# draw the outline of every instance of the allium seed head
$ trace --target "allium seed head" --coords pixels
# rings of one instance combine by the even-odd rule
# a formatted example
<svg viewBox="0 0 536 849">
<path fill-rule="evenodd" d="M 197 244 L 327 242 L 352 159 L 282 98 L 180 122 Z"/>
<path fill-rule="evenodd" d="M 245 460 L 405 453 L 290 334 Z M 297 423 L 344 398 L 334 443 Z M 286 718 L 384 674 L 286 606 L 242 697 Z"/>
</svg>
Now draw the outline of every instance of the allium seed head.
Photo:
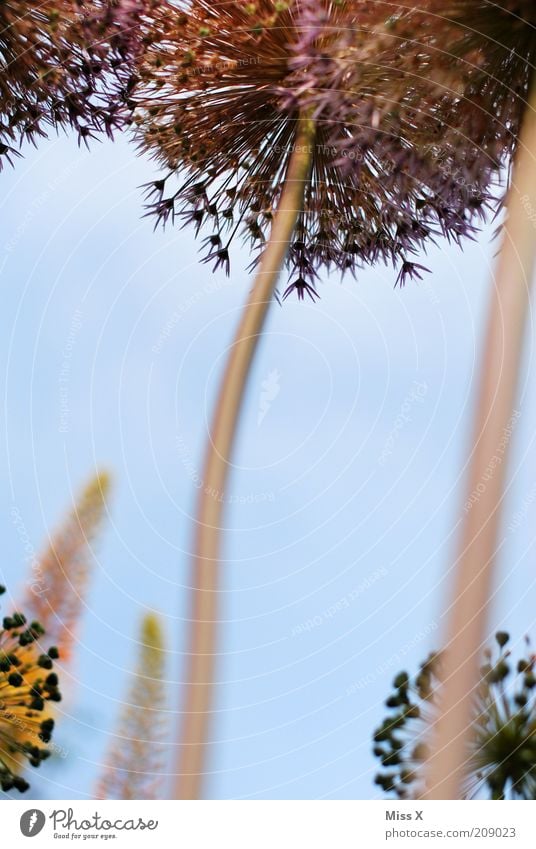
<svg viewBox="0 0 536 849">
<path fill-rule="evenodd" d="M 293 146 L 298 117 L 306 115 L 316 123 L 311 177 L 287 262 L 293 279 L 288 290 L 314 297 L 319 268 L 354 272 L 363 265 L 382 261 L 398 267 L 398 283 L 419 277 L 423 268 L 411 258 L 439 233 L 456 242 L 474 233 L 488 206 L 495 200 L 501 169 L 515 149 L 531 71 L 536 58 L 536 13 L 533 1 L 496 3 L 473 0 L 428 0 L 420 3 L 359 0 L 307 0 L 216 3 L 200 0 L 180 3 L 159 22 L 141 69 L 142 82 L 136 96 L 139 143 L 165 168 L 164 176 L 151 186 L 156 196 L 150 207 L 162 223 L 175 218 L 210 230 L 206 260 L 228 271 L 230 242 L 239 233 L 257 250 L 264 245 Z"/>
<path fill-rule="evenodd" d="M 509 635 L 500 631 L 496 636 L 498 650 L 495 657 L 487 650 L 481 672 L 481 679 L 473 701 L 473 727 L 465 765 L 465 798 L 472 798 L 486 791 L 491 799 L 536 799 L 536 679 L 534 675 L 534 656 L 530 653 L 513 667 L 507 646 Z M 374 754 L 381 761 L 382 770 L 376 777 L 376 783 L 387 793 L 394 793 L 400 798 L 417 798 L 423 790 L 423 771 L 429 755 L 430 729 L 438 715 L 438 702 L 443 688 L 441 655 L 433 654 L 421 665 L 419 673 L 412 679 L 405 673 L 400 673 L 393 682 L 394 691 L 385 703 L 391 713 L 374 732 Z"/>
<path fill-rule="evenodd" d="M 35 142 L 38 137 L 46 135 L 49 128 L 74 127 L 84 144 L 97 133 L 105 132 L 109 135 L 127 122 L 130 114 L 129 99 L 135 80 L 136 62 L 141 53 L 141 26 L 155 6 L 153 0 L 58 0 L 54 2 L 29 3 L 24 0 L 7 0 L 0 4 L 0 170 L 5 159 L 12 163 L 23 140 Z"/>
</svg>

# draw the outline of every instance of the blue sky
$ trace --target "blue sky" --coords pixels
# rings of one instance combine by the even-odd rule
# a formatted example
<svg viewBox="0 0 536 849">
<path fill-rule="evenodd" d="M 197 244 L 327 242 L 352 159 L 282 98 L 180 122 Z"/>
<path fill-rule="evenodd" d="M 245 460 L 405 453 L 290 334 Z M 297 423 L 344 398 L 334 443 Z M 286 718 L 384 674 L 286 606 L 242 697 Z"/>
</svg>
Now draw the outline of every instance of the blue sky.
<svg viewBox="0 0 536 849">
<path fill-rule="evenodd" d="M 370 733 L 380 720 L 392 677 L 403 667 L 412 670 L 441 639 L 442 614 L 463 500 L 464 467 L 468 456 L 472 401 L 494 253 L 490 230 L 463 252 L 441 243 L 422 261 L 432 270 L 423 283 L 395 291 L 393 270 L 380 267 L 341 282 L 336 275 L 322 281 L 320 302 L 274 304 L 249 387 L 232 477 L 221 585 L 221 618 L 216 711 L 206 793 L 209 798 L 375 798 Z M 209 414 L 224 359 L 248 288 L 248 255 L 237 253 L 230 281 L 199 262 L 191 231 L 156 231 L 142 215 L 142 185 L 155 171 L 123 141 L 80 152 L 72 138 L 47 141 L 2 175 L 0 371 L 5 401 L 0 523 L 3 545 L 2 580 L 16 598 L 28 577 L 24 548 L 11 511 L 17 509 L 36 551 L 42 547 L 86 480 L 101 466 L 111 470 L 115 483 L 108 524 L 98 547 L 94 578 L 56 738 L 69 757 L 43 770 L 35 791 L 45 798 L 91 797 L 135 658 L 137 625 L 146 607 L 162 613 L 168 644 L 168 688 L 170 728 L 177 727 L 188 609 L 190 526 Z M 506 512 L 500 582 L 493 628 L 508 627 L 517 642 L 534 630 L 533 577 L 536 510 L 533 327 L 529 330 Z M 273 397 L 266 411 L 262 397 L 268 383 Z"/>
</svg>

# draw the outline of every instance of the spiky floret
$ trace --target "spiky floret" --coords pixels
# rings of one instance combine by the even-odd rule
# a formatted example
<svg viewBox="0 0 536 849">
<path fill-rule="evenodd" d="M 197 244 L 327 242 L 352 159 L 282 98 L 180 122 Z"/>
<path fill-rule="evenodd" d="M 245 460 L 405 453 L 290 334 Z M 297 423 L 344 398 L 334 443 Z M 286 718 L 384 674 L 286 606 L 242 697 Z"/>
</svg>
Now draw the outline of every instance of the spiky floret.
<svg viewBox="0 0 536 849">
<path fill-rule="evenodd" d="M 54 725 L 50 704 L 61 700 L 57 674 L 53 671 L 54 661 L 58 656 L 58 651 L 54 646 L 44 654 L 40 645 L 45 632 L 38 622 L 27 623 L 23 614 L 16 613 L 4 618 L 0 632 L 0 787 L 5 793 L 13 788 L 23 793 L 30 785 L 21 775 L 28 763 L 37 768 L 51 753 L 45 746 L 50 742 Z M 0 594 L 6 590 L 0 587 Z"/>
<path fill-rule="evenodd" d="M 428 0 L 424 3 L 310 0 L 217 3 L 183 2 L 153 28 L 154 38 L 141 69 L 141 85 L 136 95 L 139 142 L 164 167 L 164 176 L 149 187 L 157 196 L 149 206 L 161 222 L 177 217 L 199 229 L 208 226 L 206 259 L 228 272 L 230 243 L 241 232 L 254 248 L 262 248 L 279 196 L 300 113 L 312 116 L 316 125 L 311 179 L 288 259 L 298 297 L 313 292 L 319 267 L 355 272 L 361 265 L 381 260 L 400 267 L 399 283 L 418 277 L 421 269 L 411 257 L 439 233 L 457 242 L 474 232 L 495 190 L 501 168 L 515 148 L 531 67 L 536 57 L 533 1 L 490 3 L 467 0 Z M 503 29 L 509 33 L 497 43 L 496 35 Z"/>
<path fill-rule="evenodd" d="M 510 653 L 505 649 L 510 637 L 504 631 L 496 634 L 498 651 L 495 657 L 487 650 L 481 672 L 481 680 L 475 697 L 473 732 L 465 766 L 467 798 L 473 797 L 486 789 L 492 799 L 536 799 L 536 678 L 534 672 L 535 659 L 533 655 L 520 659 L 516 666 L 516 675 L 512 674 Z M 407 672 L 402 672 L 393 680 L 394 692 L 385 703 L 391 713 L 374 733 L 374 754 L 380 759 L 383 769 L 376 777 L 376 782 L 386 793 L 394 793 L 400 798 L 409 798 L 419 793 L 423 779 L 423 767 L 427 760 L 430 729 L 437 716 L 436 709 L 441 693 L 441 654 L 432 654 L 421 666 L 418 674 L 412 681 Z"/>
<path fill-rule="evenodd" d="M 153 0 L 60 0 L 53 2 L 28 3 L 24 0 L 7 0 L 0 4 L 0 170 L 5 159 L 12 162 L 24 140 L 34 142 L 51 128 L 73 127 L 84 142 L 97 133 L 104 132 L 111 136 L 114 129 L 123 126 L 129 119 L 128 97 L 135 82 L 136 62 L 141 50 L 141 24 L 154 5 Z"/>
</svg>

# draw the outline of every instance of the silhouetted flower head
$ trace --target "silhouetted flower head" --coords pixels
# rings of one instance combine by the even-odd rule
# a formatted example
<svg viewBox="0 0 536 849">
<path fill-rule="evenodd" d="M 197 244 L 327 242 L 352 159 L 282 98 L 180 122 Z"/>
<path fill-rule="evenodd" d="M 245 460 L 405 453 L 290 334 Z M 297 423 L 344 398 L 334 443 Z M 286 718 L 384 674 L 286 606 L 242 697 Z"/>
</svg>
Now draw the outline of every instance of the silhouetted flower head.
<svg viewBox="0 0 536 849">
<path fill-rule="evenodd" d="M 474 721 L 465 770 L 466 797 L 471 798 L 486 790 L 491 799 L 536 799 L 536 678 L 534 672 L 535 657 L 531 655 L 518 661 L 513 674 L 509 652 L 505 649 L 510 637 L 504 631 L 496 635 L 498 651 L 495 657 L 487 650 L 474 705 Z M 400 798 L 415 797 L 422 788 L 423 766 L 428 757 L 428 739 L 431 725 L 437 717 L 437 703 L 441 693 L 441 654 L 432 654 L 421 666 L 418 674 L 413 681 L 406 672 L 400 673 L 393 682 L 394 692 L 385 703 L 391 712 L 374 734 L 374 754 L 381 760 L 382 770 L 375 781 L 386 793 L 394 793 Z"/>
<path fill-rule="evenodd" d="M 35 142 L 38 137 L 46 135 L 48 128 L 73 127 L 78 132 L 80 140 L 85 142 L 96 133 L 104 132 L 111 136 L 114 129 L 123 126 L 129 117 L 128 99 L 135 80 L 136 62 L 142 51 L 141 26 L 156 3 L 151 0 L 56 0 L 52 2 L 29 3 L 22 0 L 7 0 L 0 4 L 0 170 L 5 159 L 12 162 L 24 140 Z"/>
<path fill-rule="evenodd" d="M 59 701 L 58 677 L 53 670 L 53 662 L 58 656 L 58 650 L 53 647 L 43 654 L 40 646 L 44 631 L 38 622 L 33 622 L 28 625 L 24 616 L 18 612 L 5 618 L 0 633 L 0 786 L 4 793 L 14 788 L 22 793 L 30 786 L 21 775 L 27 764 L 37 768 L 50 754 L 46 746 L 50 741 L 54 724 L 50 709 L 50 703 Z M 0 593 L 4 593 L 4 588 L 0 586 Z"/>
<path fill-rule="evenodd" d="M 383 261 L 399 268 L 398 283 L 420 276 L 423 267 L 411 258 L 439 233 L 456 242 L 473 233 L 495 194 L 501 168 L 514 149 L 536 51 L 534 2 L 506 0 L 502 4 L 473 0 L 427 0 L 423 3 L 310 0 L 214 3 L 182 2 L 157 25 L 158 34 L 146 56 L 137 100 L 140 144 L 165 168 L 163 177 L 150 186 L 157 196 L 150 207 L 163 223 L 178 216 L 183 222 L 209 228 L 206 259 L 228 271 L 230 245 L 235 236 L 242 233 L 255 249 L 263 246 L 279 196 L 300 115 L 312 117 L 316 126 L 311 177 L 288 260 L 292 281 L 288 290 L 313 297 L 319 268 L 355 272 L 361 265 Z"/>
</svg>

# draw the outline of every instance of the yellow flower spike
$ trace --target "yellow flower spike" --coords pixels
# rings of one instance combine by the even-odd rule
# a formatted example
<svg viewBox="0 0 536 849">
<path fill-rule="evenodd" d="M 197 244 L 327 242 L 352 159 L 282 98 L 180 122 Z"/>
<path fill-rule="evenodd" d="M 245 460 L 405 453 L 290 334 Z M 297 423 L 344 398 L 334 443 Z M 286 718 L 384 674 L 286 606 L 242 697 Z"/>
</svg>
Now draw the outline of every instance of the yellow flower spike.
<svg viewBox="0 0 536 849">
<path fill-rule="evenodd" d="M 155 614 L 147 614 L 142 621 L 138 662 L 119 721 L 118 728 L 107 755 L 105 769 L 96 791 L 96 797 L 100 799 L 158 799 L 163 760 L 167 747 L 164 714 L 165 703 L 164 682 L 165 648 L 160 620 Z"/>
<path fill-rule="evenodd" d="M 62 660 L 67 660 L 70 656 L 89 583 L 93 564 L 93 544 L 105 518 L 107 502 L 111 487 L 111 477 L 106 471 L 97 474 L 84 489 L 73 510 L 53 536 L 47 549 L 34 567 L 35 580 L 29 588 L 24 601 L 24 608 L 41 623 L 52 640 L 61 648 Z"/>
</svg>

